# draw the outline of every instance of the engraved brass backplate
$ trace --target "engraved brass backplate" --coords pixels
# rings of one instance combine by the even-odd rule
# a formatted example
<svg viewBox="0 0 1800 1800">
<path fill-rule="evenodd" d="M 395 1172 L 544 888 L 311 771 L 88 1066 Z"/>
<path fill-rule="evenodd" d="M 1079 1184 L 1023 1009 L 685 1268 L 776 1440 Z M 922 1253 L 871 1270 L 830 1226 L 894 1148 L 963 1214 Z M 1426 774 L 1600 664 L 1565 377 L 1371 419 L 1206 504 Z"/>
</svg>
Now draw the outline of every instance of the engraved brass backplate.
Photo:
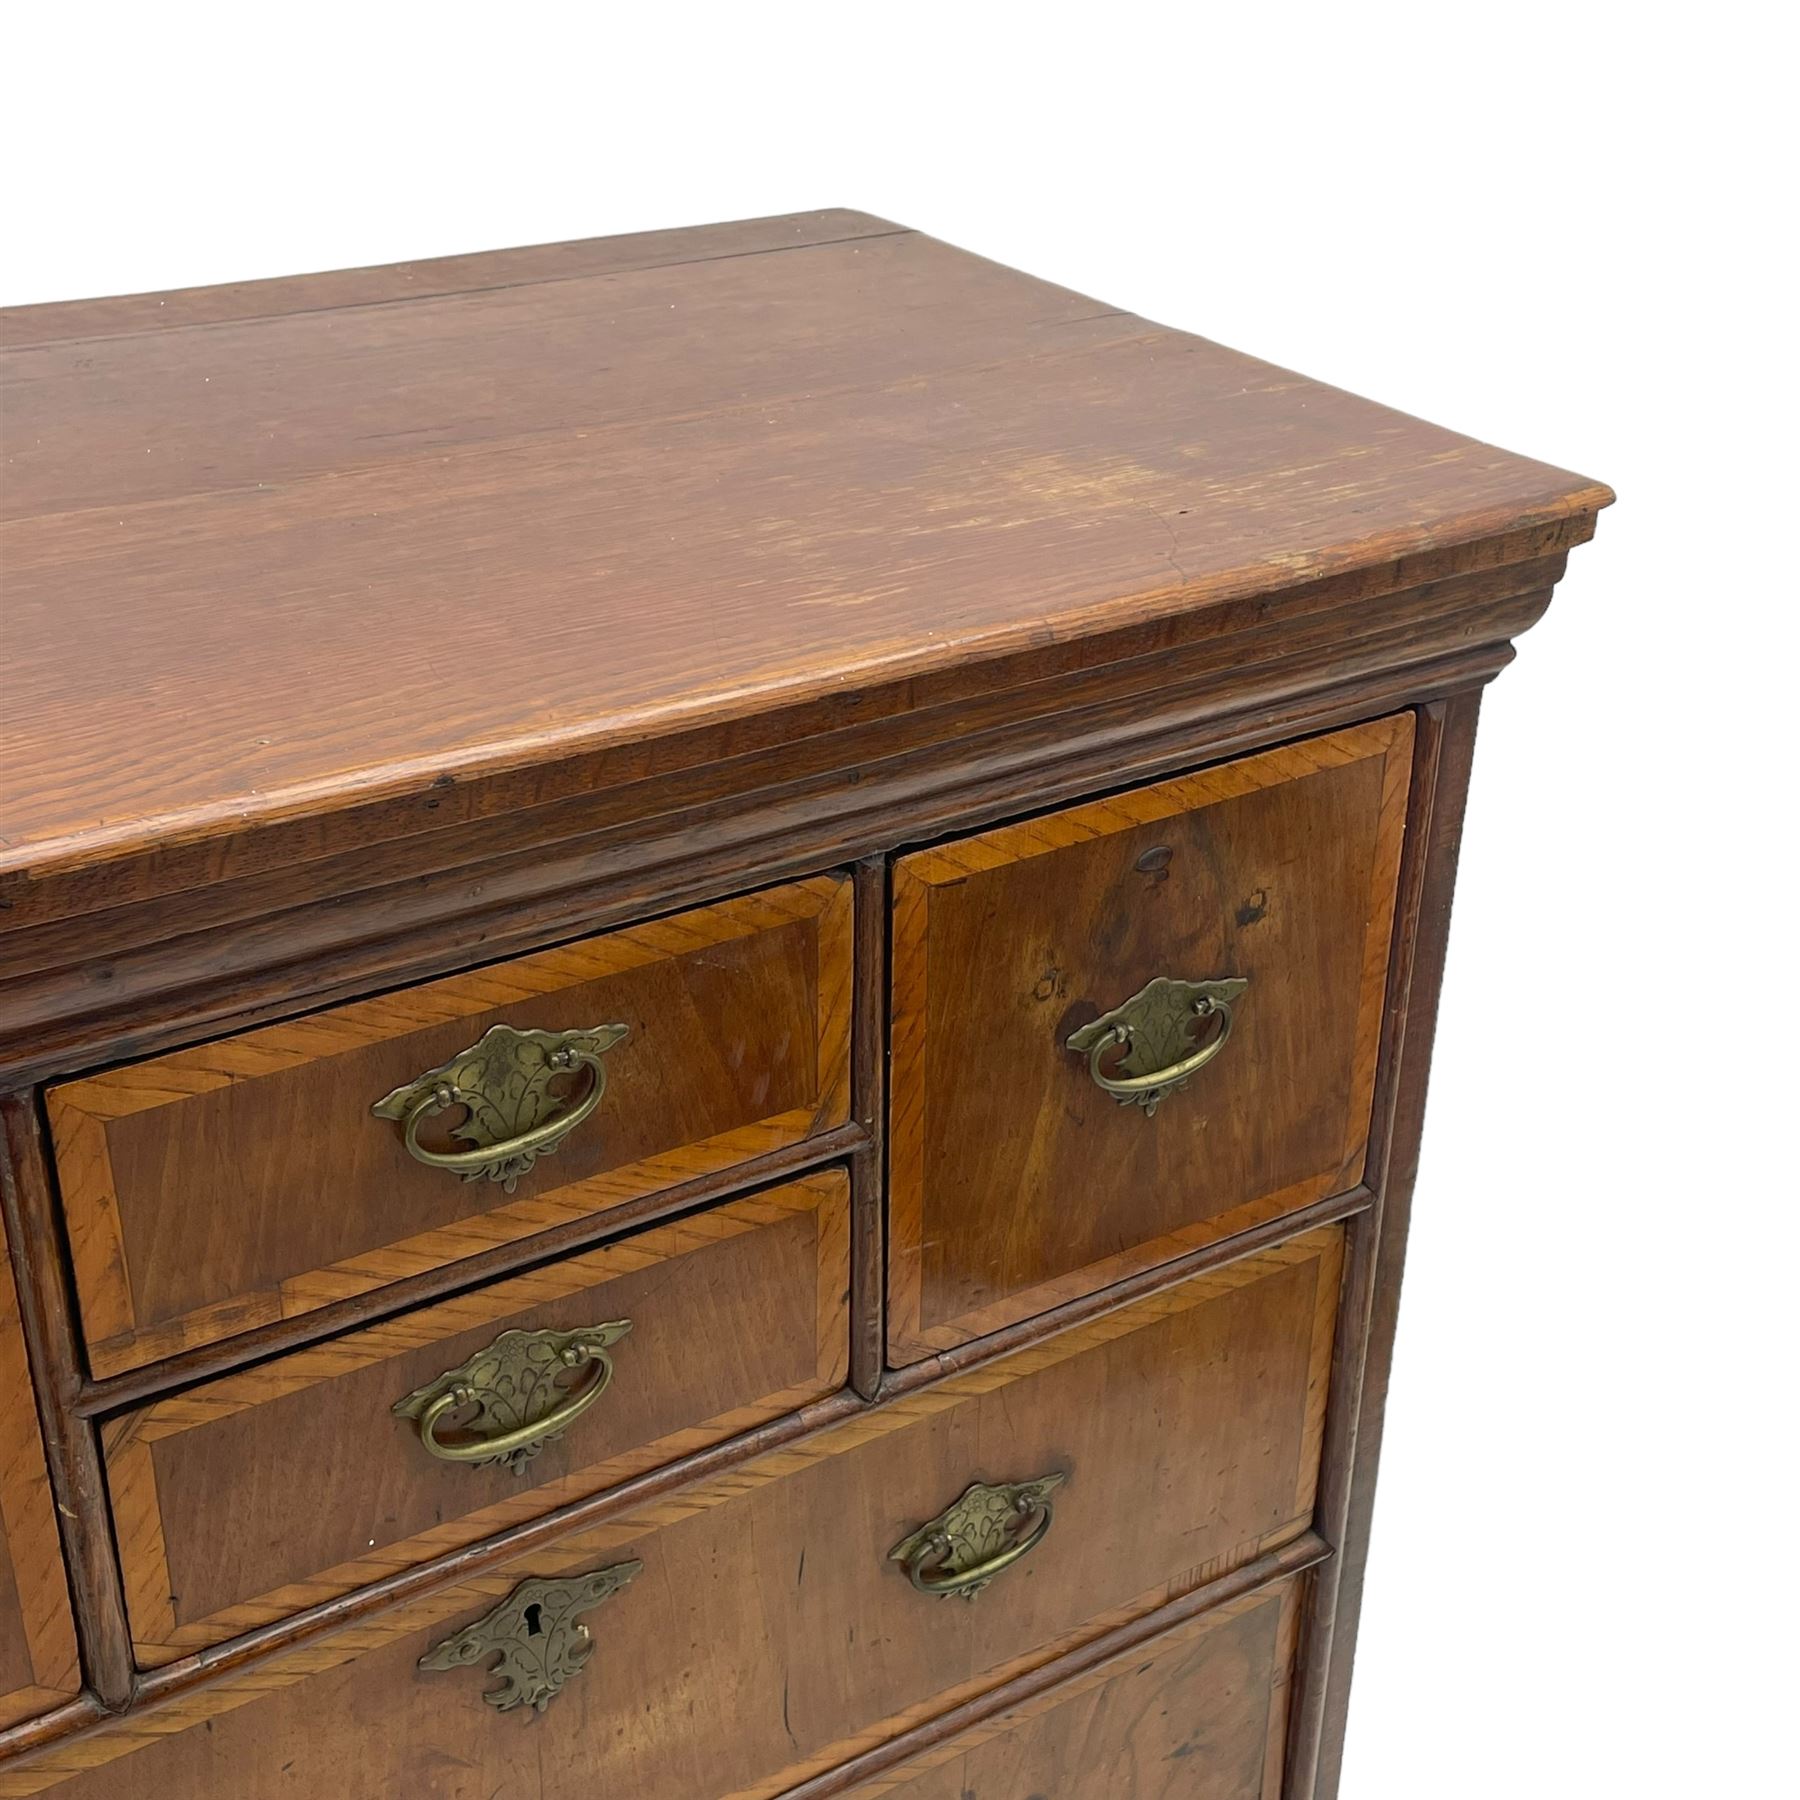
<svg viewBox="0 0 1800 1800">
<path fill-rule="evenodd" d="M 395 1403 L 395 1414 L 416 1420 L 424 1447 L 439 1459 L 481 1466 L 503 1462 L 517 1476 L 547 1443 L 559 1437 L 607 1390 L 614 1372 L 609 1350 L 631 1331 L 631 1320 L 623 1319 L 570 1330 L 509 1330 L 474 1356 Z M 588 1377 L 571 1390 L 559 1380 L 567 1371 L 586 1368 Z M 455 1436 L 444 1436 L 439 1429 L 452 1424 Z"/>
<path fill-rule="evenodd" d="M 541 1156 L 553 1153 L 572 1130 L 596 1109 L 605 1090 L 604 1054 L 629 1035 L 628 1025 L 610 1024 L 564 1031 L 522 1030 L 497 1023 L 474 1045 L 384 1097 L 371 1108 L 376 1116 L 401 1121 L 406 1149 L 417 1161 L 459 1174 L 463 1179 L 501 1182 L 509 1193 Z M 430 1151 L 419 1142 L 418 1130 L 429 1117 L 460 1106 L 467 1116 L 451 1128 L 450 1136 L 473 1147 L 462 1152 Z M 574 1100 L 551 1091 L 556 1077 L 588 1072 L 587 1089 Z"/>
<path fill-rule="evenodd" d="M 471 1625 L 436 1645 L 419 1659 L 419 1668 L 433 1671 L 478 1664 L 491 1654 L 500 1657 L 490 1672 L 500 1678 L 500 1685 L 486 1690 L 482 1698 L 502 1713 L 524 1705 L 540 1714 L 592 1657 L 595 1641 L 579 1617 L 617 1594 L 641 1572 L 642 1563 L 632 1561 L 564 1579 L 534 1578 L 522 1582 L 499 1606 Z"/>
<path fill-rule="evenodd" d="M 912 1584 L 923 1593 L 940 1598 L 956 1595 L 971 1601 L 1002 1572 L 1038 1546 L 1053 1521 L 1052 1493 L 1068 1478 L 1063 1472 L 1054 1472 L 1030 1481 L 993 1485 L 973 1483 L 951 1507 L 893 1547 L 888 1558 L 903 1564 Z"/>
<path fill-rule="evenodd" d="M 1074 1032 L 1065 1042 L 1069 1051 L 1086 1055 L 1092 1080 L 1121 1105 L 1135 1105 L 1152 1117 L 1163 1100 L 1180 1089 L 1222 1050 L 1233 1026 L 1235 1007 L 1250 986 L 1246 978 L 1226 978 L 1194 982 L 1158 976 L 1123 1004 Z M 1195 1033 L 1207 1034 L 1207 1021 L 1215 1021 L 1217 1027 L 1198 1041 Z M 1107 1057 L 1116 1047 L 1122 1051 L 1107 1067 Z"/>
</svg>

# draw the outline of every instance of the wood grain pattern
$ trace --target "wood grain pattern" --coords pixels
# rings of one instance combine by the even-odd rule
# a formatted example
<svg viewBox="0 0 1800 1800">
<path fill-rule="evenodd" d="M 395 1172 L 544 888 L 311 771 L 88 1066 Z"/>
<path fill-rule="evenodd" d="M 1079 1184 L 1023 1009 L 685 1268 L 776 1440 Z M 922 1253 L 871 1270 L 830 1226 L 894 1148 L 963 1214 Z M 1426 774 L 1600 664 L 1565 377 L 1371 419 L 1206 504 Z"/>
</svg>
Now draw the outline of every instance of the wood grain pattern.
<svg viewBox="0 0 1800 1800">
<path fill-rule="evenodd" d="M 0 1457 L 0 1726 L 12 1725 L 73 1697 L 80 1685 L 76 1641 L 57 1523 L 36 1411 L 4 1221 L 0 1220 Z"/>
<path fill-rule="evenodd" d="M 904 1766 L 844 1790 L 847 1800 L 873 1800 L 888 1794 L 903 1800 L 1046 1800 L 1046 1796 L 1130 1796 L 1132 1800 L 1281 1800 L 1286 1703 L 1297 1633 L 1299 1582 L 1293 1577 L 1193 1617 L 1162 1635 L 939 1744 Z"/>
<path fill-rule="evenodd" d="M 168 300 L 112 309 L 105 336 L 33 308 L 0 363 L 13 455 L 0 542 L 12 609 L 0 762 L 13 776 L 0 864 L 33 877 L 183 842 L 219 845 L 266 821 L 322 818 L 361 802 L 428 795 L 437 780 L 483 779 L 705 724 L 736 724 L 843 692 L 1211 608 L 1501 533 L 1592 516 L 1608 490 L 874 221 L 845 241 L 730 255 L 704 230 L 640 268 L 600 250 L 595 273 L 509 286 L 516 263 L 464 269 L 453 293 L 317 311 L 177 301 L 191 326 L 157 329 Z"/>
<path fill-rule="evenodd" d="M 980 1731 L 1002 1716 L 1027 1709 L 1093 1672 L 1133 1658 L 1139 1661 L 1169 1634 L 1180 1631 L 1202 1615 L 1227 1608 L 1293 1576 L 1302 1575 L 1327 1563 L 1332 1552 L 1311 1530 L 1281 1549 L 1266 1553 L 1227 1576 L 1140 1616 L 1070 1651 L 1053 1664 L 1026 1671 L 819 1776 L 793 1787 L 783 1800 L 842 1800 L 873 1781 L 889 1779 L 941 1746 Z"/>
<path fill-rule="evenodd" d="M 85 1689 L 74 1698 L 61 1702 L 18 1723 L 0 1727 L 0 1768 L 8 1760 L 87 1729 L 106 1715 L 107 1709 L 93 1691 Z"/>
<path fill-rule="evenodd" d="M 852 891 L 848 879 L 827 876 L 722 903 L 55 1087 L 47 1094 L 90 1364 L 102 1376 L 318 1307 L 617 1206 L 848 1120 Z M 557 1028 L 619 1019 L 633 1034 L 610 1058 L 603 1113 L 521 1180 L 513 1197 L 491 1182 L 465 1183 L 410 1159 L 394 1126 L 369 1117 L 372 1101 L 466 1047 L 494 1022 Z"/>
<path fill-rule="evenodd" d="M 865 1144 L 861 1128 L 852 1122 L 750 1160 L 619 1206 L 596 1220 L 574 1220 L 534 1236 L 325 1305 L 292 1321 L 280 1321 L 102 1380 L 83 1377 L 75 1385 L 70 1411 L 87 1420 L 138 1407 L 162 1394 L 210 1380 L 310 1342 L 316 1342 L 544 1262 L 726 1199 L 746 1195 L 856 1154 Z"/>
<path fill-rule="evenodd" d="M 1208 614 L 1205 631 L 1183 618 L 1009 661 L 1010 689 L 997 670 L 849 695 L 814 710 L 805 739 L 742 754 L 745 732 L 701 733 L 585 760 L 574 772 L 521 770 L 495 787 L 439 789 L 417 804 L 370 807 L 291 829 L 270 827 L 218 847 L 170 845 L 146 859 L 0 884 L 0 1079 L 29 1080 L 194 1042 L 218 1031 L 560 940 L 574 933 L 717 897 L 893 847 L 1354 721 L 1483 680 L 1511 659 L 1510 639 L 1542 614 L 1567 547 L 1592 529 L 1587 518 L 1411 559 Z M 950 697 L 927 708 L 929 686 Z"/>
<path fill-rule="evenodd" d="M 823 805 L 852 820 L 888 812 L 893 758 L 907 757 L 915 805 L 918 781 L 966 783 L 996 757 L 986 741 L 998 729 L 1033 733 L 1035 763 L 1079 789 L 1096 781 L 1061 773 L 1082 721 L 1067 716 L 1107 701 L 1164 711 L 1171 697 L 1200 686 L 1212 715 L 1260 714 L 1268 743 L 1293 734 L 1319 704 L 1316 692 L 1412 664 L 1481 657 L 1487 673 L 1511 659 L 1506 643 L 1541 615 L 1572 547 L 1593 534 L 1593 515 L 1578 515 L 1315 580 L 1291 589 L 1127 627 L 1073 643 L 1044 643 L 999 661 L 949 668 L 929 678 L 874 682 L 734 727 L 698 727 L 545 767 L 528 764 L 499 776 L 437 784 L 423 796 L 349 804 L 329 817 L 250 825 L 229 844 L 168 841 L 138 857 L 0 878 L 7 909 L 4 969 L 42 967 L 65 949 L 69 932 L 45 928 L 82 916 L 76 941 L 125 949 L 177 921 L 147 902 L 180 893 L 189 931 L 233 918 L 244 925 L 306 898 L 490 864 L 511 872 L 505 853 L 621 827 L 661 837 L 670 811 L 773 802 L 772 787 L 809 801 L 805 815 L 757 817 L 749 835 L 782 837 Z M 878 798 L 842 792 L 852 769 L 879 780 Z M 715 835 L 733 823 L 729 814 L 707 820 Z M 1365 700 L 1355 710 L 1363 717 L 1388 709 Z M 809 856 L 811 869 L 845 856 Z"/>
<path fill-rule="evenodd" d="M 136 1685 L 140 1704 L 159 1703 L 323 1633 L 333 1632 L 440 1588 L 488 1572 L 548 1544 L 565 1533 L 633 1513 L 687 1486 L 716 1479 L 750 1458 L 774 1453 L 861 1412 L 862 1402 L 847 1389 L 672 1466 L 629 1479 L 615 1489 L 519 1525 L 432 1563 L 395 1572 L 363 1589 L 247 1632 L 224 1644 L 143 1673 Z M 1214 1245 L 1035 1319 L 886 1375 L 882 1385 L 883 1403 L 952 1375 L 968 1375 L 997 1363 L 1051 1335 L 1066 1332 L 1127 1308 L 1150 1295 L 1329 1224 L 1357 1218 L 1372 1202 L 1366 1190 L 1359 1189 L 1223 1243 Z M 1284 1561 L 1284 1569 L 1307 1565 Z M 1280 1572 L 1267 1568 L 1261 1580 Z"/>
<path fill-rule="evenodd" d="M 1410 765 L 1411 718 L 1403 714 L 912 854 L 895 865 L 890 1190 L 890 1361 L 902 1365 L 1356 1184 L 1366 1141 Z M 1064 1044 L 1070 1032 L 1159 976 L 1251 978 L 1227 1052 L 1150 1118 L 1103 1095 Z"/>
<path fill-rule="evenodd" d="M 152 1667 L 328 1600 L 699 1451 L 837 1390 L 848 1372 L 849 1207 L 847 1177 L 833 1171 L 712 1210 L 192 1390 L 108 1422 L 103 1441 L 138 1661 Z M 618 1316 L 633 1319 L 633 1334 L 614 1352 L 618 1373 L 605 1401 L 519 1475 L 447 1465 L 427 1457 L 390 1404 L 512 1329 L 566 1328 Z"/>
<path fill-rule="evenodd" d="M 516 1724 L 479 1705 L 478 1678 L 462 1671 L 467 1692 L 426 1686 L 413 1664 L 442 1630 L 486 1610 L 525 1574 L 563 1573 L 639 1554 L 647 1573 L 608 1613 L 603 1653 L 615 1679 L 574 1684 L 536 1728 L 542 1800 L 608 1782 L 640 1800 L 689 1800 L 696 1792 L 769 1796 L 1300 1536 L 1310 1516 L 1317 1473 L 1309 1464 L 1333 1335 L 1320 1295 L 1338 1292 L 1342 1229 L 1333 1226 L 1198 1277 L 982 1368 L 857 1412 L 831 1428 L 609 1521 L 552 1541 L 510 1566 L 377 1614 L 0 1769 L 0 1796 L 29 1794 L 64 1781 L 72 1800 L 114 1792 L 114 1759 L 127 1754 L 137 1800 L 190 1800 L 213 1769 L 230 1767 L 236 1800 L 398 1790 L 424 1766 L 501 1771 L 517 1753 Z M 972 1607 L 924 1600 L 884 1558 L 888 1545 L 978 1477 L 1067 1464 L 1073 1471 L 1050 1542 Z M 1160 1416 L 1207 1420 L 1207 1429 L 1169 1434 Z M 1137 1392 L 1143 1410 L 1108 1408 L 1102 1394 Z M 853 1654 L 819 1656 L 851 1631 Z M 756 1640 L 767 1653 L 746 1661 L 735 1647 Z"/>
</svg>

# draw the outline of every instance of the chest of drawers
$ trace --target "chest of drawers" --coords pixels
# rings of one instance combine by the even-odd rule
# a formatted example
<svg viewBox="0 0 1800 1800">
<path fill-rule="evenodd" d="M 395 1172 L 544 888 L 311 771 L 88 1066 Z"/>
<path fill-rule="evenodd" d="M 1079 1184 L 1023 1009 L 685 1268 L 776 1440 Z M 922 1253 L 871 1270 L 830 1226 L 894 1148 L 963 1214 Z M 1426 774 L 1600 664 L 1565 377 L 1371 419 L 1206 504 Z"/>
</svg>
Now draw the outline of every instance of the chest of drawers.
<svg viewBox="0 0 1800 1800">
<path fill-rule="evenodd" d="M 1608 491 L 850 212 L 826 213 L 0 315 L 6 453 L 0 507 L 0 1085 L 7 1257 L 0 1260 L 0 1794 L 155 1800 L 522 1800 L 897 1796 L 902 1800 L 1325 1800 L 1335 1789 L 1434 1012 L 1478 701 L 1611 497 Z"/>
</svg>

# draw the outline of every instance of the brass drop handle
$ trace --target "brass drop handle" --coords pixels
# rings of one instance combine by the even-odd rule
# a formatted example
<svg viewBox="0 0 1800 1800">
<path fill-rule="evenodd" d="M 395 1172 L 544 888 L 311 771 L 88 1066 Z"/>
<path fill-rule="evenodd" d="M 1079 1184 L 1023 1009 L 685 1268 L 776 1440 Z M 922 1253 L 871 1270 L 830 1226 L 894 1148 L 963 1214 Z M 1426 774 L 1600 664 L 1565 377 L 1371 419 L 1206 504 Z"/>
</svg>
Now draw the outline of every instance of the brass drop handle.
<svg viewBox="0 0 1800 1800">
<path fill-rule="evenodd" d="M 598 1109 L 606 1088 L 605 1053 L 628 1036 L 628 1026 L 615 1024 L 566 1031 L 520 1030 L 501 1024 L 493 1026 L 475 1045 L 385 1096 L 371 1108 L 376 1116 L 400 1121 L 405 1150 L 420 1163 L 460 1175 L 463 1179 L 502 1182 L 509 1193 L 540 1156 L 553 1153 L 573 1129 Z M 456 1107 L 466 1108 L 468 1116 L 450 1134 L 474 1147 L 461 1151 L 434 1151 L 421 1144 L 417 1133 L 428 1118 Z M 589 1079 L 584 1091 L 573 1101 L 561 1101 L 549 1089 L 555 1077 L 587 1071 Z"/>
<path fill-rule="evenodd" d="M 1096 1085 L 1122 1105 L 1136 1105 L 1151 1117 L 1164 1098 L 1179 1089 L 1222 1052 L 1232 1032 L 1236 1006 L 1249 987 L 1247 979 L 1233 978 L 1193 982 L 1157 977 L 1128 1001 L 1073 1033 L 1067 1041 L 1067 1049 L 1087 1056 L 1089 1074 Z M 1193 1037 L 1194 1024 L 1217 1020 L 1217 1026 L 1196 1048 Z M 1110 1074 L 1102 1065 L 1109 1054 L 1122 1046 L 1125 1052 Z"/>
<path fill-rule="evenodd" d="M 1051 1494 L 1067 1479 L 1063 1473 L 1055 1472 L 1031 1481 L 998 1485 L 974 1484 L 945 1512 L 904 1539 L 889 1552 L 890 1560 L 901 1562 L 914 1588 L 929 1597 L 972 1599 L 1002 1573 L 1031 1553 L 1046 1537 L 1055 1519 Z"/>
<path fill-rule="evenodd" d="M 934 1573 L 927 1566 L 934 1555 L 948 1559 L 954 1546 L 948 1537 L 937 1537 L 906 1561 L 907 1573 L 914 1587 L 928 1596 L 941 1597 L 960 1595 L 971 1597 L 991 1583 L 995 1577 L 1034 1550 L 1050 1530 L 1054 1515 L 1052 1504 L 1044 1502 L 1037 1510 L 1035 1523 L 1027 1534 L 1007 1548 L 980 1562 L 951 1574 Z"/>
<path fill-rule="evenodd" d="M 1116 1024 L 1091 1048 L 1088 1061 L 1091 1078 L 1105 1091 L 1126 1101 L 1160 1088 L 1171 1092 L 1221 1053 L 1230 1034 L 1233 1015 L 1230 1003 L 1203 998 L 1194 1003 L 1193 1014 L 1199 1020 L 1216 1017 L 1221 1021 L 1219 1029 L 1195 1053 L 1166 1067 L 1142 1075 L 1126 1077 L 1107 1076 L 1101 1066 L 1104 1057 L 1113 1046 L 1129 1046 L 1133 1041 L 1133 1029 L 1127 1024 Z"/>
<path fill-rule="evenodd" d="M 394 1413 L 414 1420 L 426 1452 L 443 1461 L 478 1465 L 505 1463 L 516 1476 L 546 1444 L 560 1436 L 600 1399 L 612 1382 L 615 1367 L 608 1350 L 631 1331 L 631 1320 L 623 1319 L 569 1331 L 507 1331 L 485 1350 L 395 1403 Z M 440 1437 L 439 1428 L 451 1414 L 472 1411 L 465 1437 Z M 585 1368 L 589 1376 L 573 1393 L 561 1388 L 558 1378 L 564 1371 Z"/>
<path fill-rule="evenodd" d="M 481 1402 L 482 1398 L 474 1389 L 459 1384 L 441 1391 L 418 1416 L 419 1439 L 430 1454 L 445 1461 L 481 1464 L 509 1459 L 528 1447 L 534 1450 L 563 1433 L 603 1395 L 613 1381 L 614 1363 L 602 1348 L 585 1355 L 579 1348 L 563 1350 L 560 1360 L 570 1368 L 589 1367 L 592 1376 L 580 1389 L 536 1419 L 489 1437 L 479 1437 L 464 1441 L 447 1441 L 437 1436 L 437 1428 L 447 1415 Z"/>
<path fill-rule="evenodd" d="M 577 1103 L 517 1136 L 501 1138 L 488 1145 L 460 1152 L 436 1152 L 423 1147 L 416 1136 L 420 1126 L 429 1116 L 468 1103 L 475 1098 L 452 1082 L 442 1082 L 414 1096 L 402 1118 L 405 1147 L 414 1158 L 427 1166 L 450 1170 L 468 1179 L 481 1177 L 495 1161 L 534 1162 L 537 1156 L 554 1149 L 573 1128 L 597 1109 L 604 1091 L 604 1068 L 598 1058 L 565 1048 L 555 1052 L 548 1065 L 552 1072 L 566 1072 L 587 1067 L 595 1077 Z"/>
</svg>

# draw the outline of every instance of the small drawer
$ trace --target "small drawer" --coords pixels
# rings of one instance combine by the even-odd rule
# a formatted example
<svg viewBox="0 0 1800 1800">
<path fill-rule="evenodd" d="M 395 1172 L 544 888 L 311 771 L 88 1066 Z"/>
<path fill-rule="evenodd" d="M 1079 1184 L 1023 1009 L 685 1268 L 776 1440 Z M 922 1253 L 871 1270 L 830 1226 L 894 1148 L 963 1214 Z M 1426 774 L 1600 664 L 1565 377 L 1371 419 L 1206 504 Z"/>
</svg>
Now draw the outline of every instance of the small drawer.
<svg viewBox="0 0 1800 1800">
<path fill-rule="evenodd" d="M 896 865 L 893 906 L 889 1356 L 898 1365 L 916 1361 L 1357 1184 L 1367 1143 L 1410 771 L 1412 716 L 1398 715 L 907 855 Z"/>
<path fill-rule="evenodd" d="M 108 1422 L 102 1441 L 138 1662 L 157 1666 L 553 1510 L 784 1414 L 841 1387 L 848 1363 L 848 1180 L 832 1170 L 680 1220 L 184 1392 Z"/>
<path fill-rule="evenodd" d="M 304 1312 L 789 1145 L 848 1118 L 851 883 L 834 874 L 750 895 L 55 1086 L 47 1098 L 90 1366 L 100 1377 Z"/>
<path fill-rule="evenodd" d="M 1047 1800 L 1281 1800 L 1290 1691 L 1298 1637 L 1302 1577 L 1291 1577 L 1198 1615 L 1086 1672 L 936 1745 L 899 1768 L 845 1790 L 843 1800 Z"/>
<path fill-rule="evenodd" d="M 620 1795 L 636 1800 L 766 1800 L 1301 1536 L 1312 1519 L 1341 1272 L 1342 1228 L 1329 1227 L 1188 1280 L 986 1365 L 905 1395 L 624 1514 L 581 1526 L 499 1568 L 302 1643 L 184 1695 L 180 1729 L 158 1738 L 127 1719 L 33 1759 L 28 1778 L 77 1800 L 193 1800 L 227 1771 L 241 1800 L 321 1800 L 434 1792 L 480 1797 L 526 1787 L 534 1800 Z"/>
<path fill-rule="evenodd" d="M 25 1721 L 73 1697 L 82 1684 L 62 1554 L 4 1225 L 0 1222 L 0 1729 Z"/>
</svg>

